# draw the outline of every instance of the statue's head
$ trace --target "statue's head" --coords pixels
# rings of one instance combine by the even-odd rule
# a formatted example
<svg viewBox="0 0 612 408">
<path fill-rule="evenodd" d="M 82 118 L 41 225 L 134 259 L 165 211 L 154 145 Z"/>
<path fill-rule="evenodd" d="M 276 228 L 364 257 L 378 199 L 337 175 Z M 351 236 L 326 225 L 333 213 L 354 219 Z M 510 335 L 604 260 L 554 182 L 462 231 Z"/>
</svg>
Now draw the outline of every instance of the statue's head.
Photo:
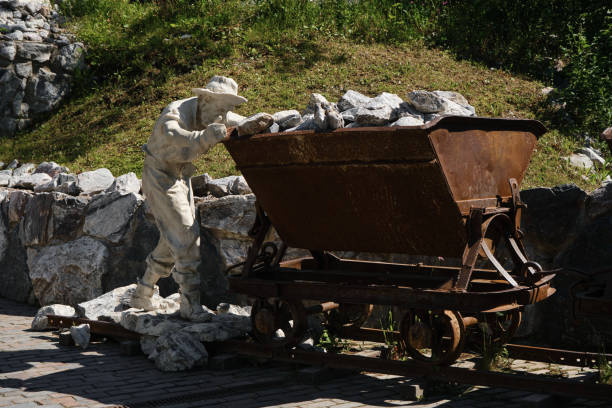
<svg viewBox="0 0 612 408">
<path fill-rule="evenodd" d="M 212 123 L 221 123 L 225 122 L 227 112 L 233 109 L 237 106 L 247 101 L 247 99 L 237 94 L 238 85 L 233 79 L 221 76 L 214 76 L 206 86 L 205 88 L 193 88 L 192 91 L 198 97 L 197 120 L 200 130 Z"/>
</svg>

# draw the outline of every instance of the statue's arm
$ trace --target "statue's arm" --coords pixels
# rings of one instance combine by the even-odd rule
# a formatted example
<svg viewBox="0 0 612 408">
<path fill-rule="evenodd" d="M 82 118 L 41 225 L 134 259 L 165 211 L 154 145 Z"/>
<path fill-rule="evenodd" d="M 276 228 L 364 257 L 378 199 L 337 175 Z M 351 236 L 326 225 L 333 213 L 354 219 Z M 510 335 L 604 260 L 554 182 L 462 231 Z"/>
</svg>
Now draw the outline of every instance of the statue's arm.
<svg viewBox="0 0 612 408">
<path fill-rule="evenodd" d="M 177 120 L 166 120 L 162 126 L 162 132 L 170 138 L 169 142 L 176 148 L 180 155 L 180 161 L 192 161 L 200 155 L 204 153 L 221 140 L 226 137 L 226 127 L 222 124 L 212 124 L 202 131 L 190 131 L 183 128 Z"/>
</svg>

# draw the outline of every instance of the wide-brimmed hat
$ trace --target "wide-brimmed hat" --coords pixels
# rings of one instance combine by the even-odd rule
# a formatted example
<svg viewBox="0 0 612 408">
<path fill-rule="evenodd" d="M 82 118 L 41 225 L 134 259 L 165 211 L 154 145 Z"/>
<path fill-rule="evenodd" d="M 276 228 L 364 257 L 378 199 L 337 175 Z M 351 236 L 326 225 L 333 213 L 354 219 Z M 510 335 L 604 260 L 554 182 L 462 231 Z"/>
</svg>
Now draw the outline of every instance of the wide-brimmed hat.
<svg viewBox="0 0 612 408">
<path fill-rule="evenodd" d="M 227 103 L 235 106 L 247 102 L 247 99 L 237 94 L 238 85 L 233 79 L 221 76 L 214 76 L 206 86 L 205 88 L 193 88 L 192 91 L 195 95 L 206 95 L 213 98 L 223 100 Z"/>
</svg>

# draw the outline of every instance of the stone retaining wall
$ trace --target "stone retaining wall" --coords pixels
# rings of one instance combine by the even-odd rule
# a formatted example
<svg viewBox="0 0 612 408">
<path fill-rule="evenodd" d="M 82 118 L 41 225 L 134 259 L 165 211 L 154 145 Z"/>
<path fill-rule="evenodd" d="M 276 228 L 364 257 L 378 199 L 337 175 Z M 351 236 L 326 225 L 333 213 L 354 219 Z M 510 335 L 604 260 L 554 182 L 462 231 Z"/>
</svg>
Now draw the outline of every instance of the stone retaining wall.
<svg viewBox="0 0 612 408">
<path fill-rule="evenodd" d="M 0 190 L 0 284 L 0 296 L 24 302 L 43 305 L 55 303 L 74 305 L 101 295 L 115 288 L 133 283 L 145 270 L 144 260 L 157 243 L 159 233 L 140 190 L 140 182 L 133 173 L 115 178 L 106 168 L 74 175 L 54 163 L 44 163 L 38 166 L 27 164 L 0 173 L 0 184 L 9 185 Z M 521 195 L 529 207 L 523 219 L 527 249 L 531 259 L 538 261 L 547 269 L 558 267 L 578 268 L 589 274 L 612 264 L 612 182 L 589 194 L 572 185 L 526 190 Z M 214 309 L 219 302 L 235 302 L 237 298 L 228 292 L 224 271 L 230 266 L 243 261 L 252 240 L 247 234 L 255 219 L 255 198 L 242 177 L 233 176 L 215 180 L 205 175 L 194 177 L 193 182 L 201 234 L 202 302 Z M 601 344 L 612 337 L 612 326 L 609 321 L 593 319 L 586 321 L 572 315 L 569 288 L 576 278 L 560 274 L 554 281 L 559 293 L 549 300 L 527 310 L 527 318 L 522 333 L 552 344 L 579 344 L 586 341 L 593 345 Z M 340 256 L 401 262 L 425 260 L 394 254 L 345 254 Z M 165 296 L 175 292 L 177 288 L 171 279 L 160 280 L 160 293 Z M 303 256 L 305 251 L 294 250 L 289 256 Z"/>
<path fill-rule="evenodd" d="M 60 28 L 62 18 L 57 11 L 57 6 L 52 7 L 48 0 L 0 0 L 0 137 L 13 136 L 15 132 L 22 129 L 38 116 L 54 110 L 69 91 L 75 70 L 83 66 L 84 46 Z"/>
</svg>

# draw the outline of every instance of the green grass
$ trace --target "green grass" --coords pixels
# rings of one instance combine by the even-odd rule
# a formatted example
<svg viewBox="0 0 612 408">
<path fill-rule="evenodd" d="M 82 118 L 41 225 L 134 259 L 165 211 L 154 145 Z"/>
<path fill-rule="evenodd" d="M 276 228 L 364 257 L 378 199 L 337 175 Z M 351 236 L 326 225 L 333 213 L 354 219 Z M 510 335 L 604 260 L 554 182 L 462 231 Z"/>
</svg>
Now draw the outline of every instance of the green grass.
<svg viewBox="0 0 612 408">
<path fill-rule="evenodd" d="M 87 45 L 91 70 L 80 75 L 78 85 L 71 99 L 39 126 L 12 139 L 0 140 L 0 160 L 56 161 L 77 172 L 106 166 L 116 175 L 131 171 L 140 174 L 144 158 L 139 146 L 145 143 L 160 112 L 170 101 L 191 96 L 190 88 L 204 86 L 213 75 L 228 75 L 238 82 L 241 94 L 250 100 L 237 111 L 244 115 L 305 107 L 311 92 L 318 92 L 335 102 L 348 88 L 373 96 L 383 91 L 395 93 L 404 98 L 413 89 L 452 90 L 462 93 L 482 116 L 520 117 L 542 119 L 551 130 L 540 141 L 522 187 L 573 182 L 587 189 L 595 188 L 605 172 L 584 175 L 569 168 L 559 157 L 570 153 L 578 144 L 556 122 L 540 93 L 543 83 L 467 61 L 458 61 L 449 52 L 424 46 L 418 39 L 428 28 L 430 5 L 418 1 L 409 19 L 393 15 L 398 9 L 375 7 L 376 1 L 362 1 L 357 8 L 342 7 L 343 1 L 269 0 L 252 3 L 240 1 L 174 1 L 179 5 L 160 9 L 157 3 L 120 0 L 81 0 L 64 2 L 64 10 L 71 18 L 69 25 Z M 201 171 L 218 177 L 237 173 L 235 165 L 224 148 L 219 144 L 195 163 Z M 191 34 L 192 38 L 180 39 L 182 34 Z M 371 7 L 365 16 L 361 7 Z M 368 31 L 373 24 L 378 29 Z"/>
</svg>

